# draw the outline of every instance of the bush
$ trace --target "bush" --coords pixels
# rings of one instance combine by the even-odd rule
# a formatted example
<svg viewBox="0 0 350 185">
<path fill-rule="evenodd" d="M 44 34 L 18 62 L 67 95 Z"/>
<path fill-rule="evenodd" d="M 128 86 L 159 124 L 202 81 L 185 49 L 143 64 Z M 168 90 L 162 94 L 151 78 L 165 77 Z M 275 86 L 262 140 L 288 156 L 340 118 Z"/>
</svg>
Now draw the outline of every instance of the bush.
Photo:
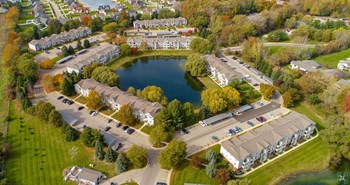
<svg viewBox="0 0 350 185">
<path fill-rule="evenodd" d="M 275 31 L 274 31 L 268 34 L 267 40 L 271 42 L 279 42 L 288 40 L 288 35 L 282 30 L 277 30 Z"/>
</svg>

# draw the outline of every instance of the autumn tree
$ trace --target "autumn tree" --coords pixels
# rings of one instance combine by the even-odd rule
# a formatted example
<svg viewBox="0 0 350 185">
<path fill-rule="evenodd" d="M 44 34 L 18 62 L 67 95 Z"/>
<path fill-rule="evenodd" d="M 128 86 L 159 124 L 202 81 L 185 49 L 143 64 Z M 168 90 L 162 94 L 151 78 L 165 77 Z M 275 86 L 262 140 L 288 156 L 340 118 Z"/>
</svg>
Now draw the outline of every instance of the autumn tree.
<svg viewBox="0 0 350 185">
<path fill-rule="evenodd" d="M 122 56 L 126 56 L 131 54 L 131 49 L 130 45 L 126 43 L 122 43 L 120 47 L 120 55 Z"/>
<path fill-rule="evenodd" d="M 227 168 L 221 168 L 216 172 L 215 179 L 222 185 L 226 184 L 231 178 L 231 175 Z"/>
<path fill-rule="evenodd" d="M 19 20 L 20 13 L 17 7 L 15 6 L 13 6 L 9 8 L 7 13 L 6 14 L 4 18 L 6 26 L 11 30 L 15 30 L 14 29 Z"/>
<path fill-rule="evenodd" d="M 323 92 L 324 88 L 325 90 L 328 84 L 329 84 L 329 80 L 328 79 L 323 77 L 323 76 L 320 72 L 317 72 L 313 73 L 308 73 L 303 75 L 300 79 L 296 80 L 296 81 L 300 87 L 303 92 L 304 93 L 308 95 L 313 94 L 317 94 Z"/>
<path fill-rule="evenodd" d="M 57 74 L 52 78 L 54 79 L 54 83 L 58 85 L 61 85 L 64 79 L 65 79 L 64 74 Z"/>
<path fill-rule="evenodd" d="M 47 58 L 45 59 L 41 62 L 40 63 L 40 68 L 43 69 L 52 69 L 54 65 L 54 63 L 51 59 Z"/>
<path fill-rule="evenodd" d="M 2 57 L 2 61 L 5 66 L 10 66 L 11 64 L 11 60 L 12 60 L 17 56 L 19 55 L 19 50 L 17 45 L 13 44 L 11 44 L 7 43 L 4 48 L 2 54 L 3 54 Z"/>
<path fill-rule="evenodd" d="M 52 77 L 53 76 L 51 76 L 48 74 L 44 74 L 41 79 L 41 84 L 47 93 L 48 92 L 55 90 L 54 81 Z"/>
<path fill-rule="evenodd" d="M 147 162 L 147 154 L 148 156 L 146 149 L 142 147 L 137 145 L 133 145 L 128 151 L 126 155 L 128 159 L 133 165 L 133 166 L 137 168 L 141 168 L 145 166 L 146 166 Z"/>
<path fill-rule="evenodd" d="M 350 112 L 350 94 L 349 94 L 347 95 L 346 95 L 343 102 L 344 110 L 346 112 Z"/>
<path fill-rule="evenodd" d="M 83 26 L 87 26 L 90 25 L 90 24 L 92 20 L 93 19 L 89 16 L 84 16 L 81 18 L 81 22 Z"/>
<path fill-rule="evenodd" d="M 134 114 L 133 111 L 133 110 L 129 105 L 125 104 L 125 106 L 124 104 L 116 114 L 116 118 L 121 122 L 125 124 L 130 125 L 132 126 L 136 124 L 138 120 L 136 119 Z"/>
<path fill-rule="evenodd" d="M 293 106 L 293 102 L 291 94 L 288 92 L 287 92 L 282 95 L 283 101 L 283 106 L 287 108 L 291 107 Z"/>
<path fill-rule="evenodd" d="M 191 74 L 191 76 L 199 77 L 200 76 L 206 76 L 207 74 L 207 65 L 205 61 L 203 60 L 201 55 L 197 53 L 193 53 L 195 54 L 190 54 L 187 58 L 187 60 L 185 64 L 185 70 Z"/>
<path fill-rule="evenodd" d="M 141 97 L 142 97 L 152 102 L 158 102 L 162 104 L 163 105 L 167 104 L 167 99 L 168 98 L 164 97 L 163 91 L 160 87 L 154 86 L 146 86 L 141 92 Z"/>
<path fill-rule="evenodd" d="M 87 107 L 93 110 L 98 110 L 103 107 L 104 103 L 100 95 L 97 91 L 93 90 L 91 90 L 86 99 L 87 103 L 86 104 Z"/>
<path fill-rule="evenodd" d="M 202 167 L 202 163 L 204 162 L 202 158 L 197 155 L 193 155 L 191 158 L 190 163 L 193 168 L 200 169 Z"/>
<path fill-rule="evenodd" d="M 242 100 L 240 96 L 240 94 L 237 90 L 230 86 L 227 86 L 222 89 L 213 88 L 209 88 L 203 91 L 201 95 L 201 98 L 204 106 L 208 107 L 210 111 L 214 114 L 220 113 L 221 112 L 225 110 L 229 107 L 237 107 Z"/>
<path fill-rule="evenodd" d="M 157 146 L 161 146 L 159 145 L 164 141 L 166 141 L 169 137 L 169 133 L 165 131 L 163 127 L 159 126 L 155 126 L 150 132 L 149 136 L 149 140 L 151 144 L 157 147 Z"/>
<path fill-rule="evenodd" d="M 260 86 L 260 91 L 262 94 L 264 98 L 264 99 L 268 100 L 272 100 L 271 99 L 276 89 L 273 85 L 265 84 L 261 83 Z"/>
<path fill-rule="evenodd" d="M 186 151 L 187 149 L 186 143 L 182 141 L 172 140 L 168 145 L 160 154 L 158 157 L 158 161 L 163 169 L 170 169 L 176 166 L 186 157 L 187 153 Z"/>
</svg>

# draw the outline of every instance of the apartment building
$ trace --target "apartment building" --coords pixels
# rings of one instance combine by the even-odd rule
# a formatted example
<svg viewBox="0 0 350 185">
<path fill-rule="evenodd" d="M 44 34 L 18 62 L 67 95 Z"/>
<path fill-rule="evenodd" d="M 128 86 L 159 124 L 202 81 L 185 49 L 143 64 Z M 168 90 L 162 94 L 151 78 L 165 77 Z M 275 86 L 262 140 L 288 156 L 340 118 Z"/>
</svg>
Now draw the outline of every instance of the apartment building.
<svg viewBox="0 0 350 185">
<path fill-rule="evenodd" d="M 187 25 L 187 19 L 180 17 L 178 18 L 161 19 L 145 20 L 137 20 L 133 22 L 133 25 L 135 29 L 144 28 L 154 28 L 161 27 L 174 26 L 178 26 Z"/>
<path fill-rule="evenodd" d="M 140 47 L 142 43 L 146 43 L 147 44 L 147 48 L 153 50 L 171 50 L 169 49 L 176 50 L 184 49 L 186 50 L 190 49 L 190 44 L 194 37 L 169 36 L 164 36 L 158 37 L 154 36 L 156 37 L 129 37 L 127 41 L 127 42 L 131 47 L 132 48 L 140 48 Z"/>
</svg>

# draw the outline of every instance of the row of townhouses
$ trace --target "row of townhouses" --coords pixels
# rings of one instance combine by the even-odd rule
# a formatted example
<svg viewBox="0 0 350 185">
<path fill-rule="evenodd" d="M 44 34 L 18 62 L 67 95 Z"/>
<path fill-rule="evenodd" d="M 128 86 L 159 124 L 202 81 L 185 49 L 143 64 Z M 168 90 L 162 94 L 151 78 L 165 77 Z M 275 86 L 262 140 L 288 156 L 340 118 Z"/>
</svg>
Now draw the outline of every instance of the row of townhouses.
<svg viewBox="0 0 350 185">
<path fill-rule="evenodd" d="M 38 51 L 48 49 L 55 46 L 69 42 L 73 41 L 77 39 L 85 37 L 89 35 L 91 35 L 92 32 L 90 28 L 86 27 L 78 27 L 80 28 L 70 30 L 68 31 L 61 32 L 60 34 L 54 34 L 48 37 L 45 37 L 38 40 L 35 40 L 35 39 L 28 43 L 30 49 Z"/>
<path fill-rule="evenodd" d="M 72 73 L 73 71 L 77 73 L 82 72 L 83 68 L 92 64 L 93 63 L 97 62 L 103 64 L 105 64 L 110 61 L 120 56 L 120 47 L 117 45 L 115 45 L 107 43 L 101 43 L 98 45 L 93 46 L 90 48 L 83 51 L 85 52 L 76 56 L 71 60 L 67 62 L 71 65 L 67 66 L 67 72 Z"/>
<path fill-rule="evenodd" d="M 177 37 L 171 36 L 163 36 L 161 37 L 130 37 L 127 39 L 127 43 L 129 44 L 131 48 L 140 48 L 141 44 L 143 43 L 147 43 L 147 45 L 148 49 L 152 49 L 156 50 L 158 49 L 162 50 L 166 50 L 170 49 L 175 50 L 185 49 L 186 50 L 190 49 L 190 44 L 193 39 L 193 37 L 185 37 L 175 36 Z"/>
<path fill-rule="evenodd" d="M 311 137 L 315 129 L 315 123 L 304 115 L 294 112 L 289 113 L 289 114 L 265 124 L 261 127 L 255 129 L 241 135 L 225 141 L 221 145 L 220 153 L 233 165 L 235 170 L 241 171 L 245 171 L 249 170 L 258 164 L 266 162 L 269 158 L 281 153 L 287 149 L 293 147 L 299 143 Z"/>
<path fill-rule="evenodd" d="M 161 19 L 145 20 L 137 20 L 133 22 L 134 28 L 138 29 L 139 28 L 154 28 L 159 27 L 174 26 L 178 26 L 187 25 L 187 20 L 184 18 L 180 17 L 178 18 Z"/>
<path fill-rule="evenodd" d="M 85 79 L 76 84 L 75 83 L 75 88 L 76 92 L 86 97 L 92 89 L 98 92 L 102 98 L 105 104 L 113 109 L 118 110 L 124 105 L 129 105 L 133 110 L 134 115 L 140 120 L 150 125 L 154 125 L 154 117 L 161 111 L 162 107 L 158 102 L 150 102 L 144 99 L 123 91 L 116 87 L 110 87 L 98 82 L 93 79 Z"/>
<path fill-rule="evenodd" d="M 203 58 L 207 63 L 207 74 L 213 79 L 222 87 L 227 86 L 231 81 L 235 79 L 239 79 L 243 77 L 240 73 L 236 71 L 227 64 L 226 63 L 221 61 L 219 58 L 214 55 L 204 55 Z"/>
</svg>

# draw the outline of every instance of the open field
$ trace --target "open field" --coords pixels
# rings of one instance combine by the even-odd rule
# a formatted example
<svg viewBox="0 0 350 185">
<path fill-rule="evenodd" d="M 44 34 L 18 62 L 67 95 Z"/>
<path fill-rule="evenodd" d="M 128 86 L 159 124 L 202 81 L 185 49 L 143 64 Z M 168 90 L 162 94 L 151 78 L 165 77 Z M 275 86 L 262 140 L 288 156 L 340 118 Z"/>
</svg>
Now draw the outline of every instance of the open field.
<svg viewBox="0 0 350 185">
<path fill-rule="evenodd" d="M 93 157 L 93 149 L 85 147 L 80 140 L 73 142 L 66 142 L 64 136 L 61 131 L 61 129 L 42 121 L 35 117 L 30 116 L 17 109 L 20 106 L 13 102 L 10 111 L 10 117 L 8 137 L 8 142 L 10 142 L 12 147 L 12 152 L 11 157 L 7 160 L 5 170 L 6 168 L 5 175 L 7 177 L 10 184 L 23 185 L 29 185 L 48 184 L 52 185 L 71 184 L 73 183 L 64 183 L 62 174 L 65 168 L 73 165 L 77 165 L 81 167 L 87 167 L 91 164 L 96 164 L 95 168 L 110 177 L 116 175 L 114 171 L 115 165 L 102 162 L 94 162 Z M 76 159 L 72 159 L 68 151 L 73 147 L 77 147 L 78 152 Z"/>
<path fill-rule="evenodd" d="M 349 57 L 350 57 L 350 49 L 348 49 L 343 51 L 335 53 L 334 53 L 327 55 L 320 56 L 315 58 L 314 60 L 322 64 L 327 65 L 331 68 L 337 68 L 337 63 L 338 65 L 339 60 L 343 60 Z"/>
<path fill-rule="evenodd" d="M 106 65 L 115 71 L 117 69 L 126 63 L 131 62 L 141 57 L 156 56 L 187 56 L 192 53 L 194 52 L 190 50 L 151 50 L 147 51 L 143 51 L 145 52 L 139 51 L 138 54 L 129 56 L 125 56 L 114 60 L 108 64 Z"/>
</svg>

